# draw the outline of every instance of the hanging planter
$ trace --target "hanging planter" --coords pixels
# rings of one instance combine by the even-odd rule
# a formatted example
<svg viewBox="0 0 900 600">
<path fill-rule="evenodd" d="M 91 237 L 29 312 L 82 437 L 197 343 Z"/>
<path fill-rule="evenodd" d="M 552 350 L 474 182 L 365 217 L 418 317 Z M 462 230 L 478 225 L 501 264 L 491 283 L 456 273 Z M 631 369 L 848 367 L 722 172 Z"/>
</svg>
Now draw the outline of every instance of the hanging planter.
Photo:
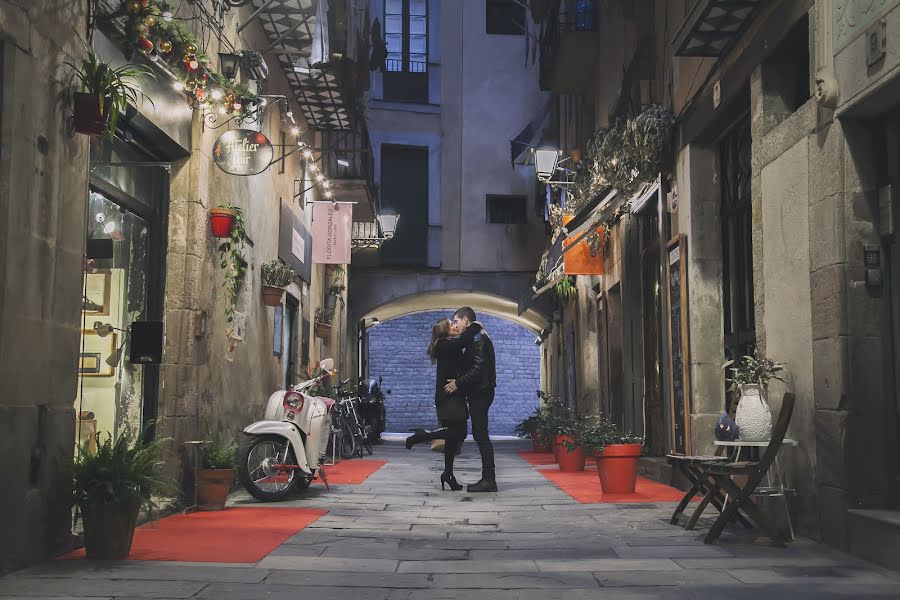
<svg viewBox="0 0 900 600">
<path fill-rule="evenodd" d="M 109 124 L 109 113 L 104 114 L 100 105 L 98 97 L 92 94 L 83 92 L 78 92 L 73 94 L 73 110 L 74 128 L 77 133 L 94 136 L 99 136 L 105 133 Z"/>
<path fill-rule="evenodd" d="M 217 207 L 209 210 L 209 217 L 211 234 L 217 238 L 230 238 L 236 221 L 237 215 L 237 211 L 224 207 Z"/>
<path fill-rule="evenodd" d="M 282 305 L 282 299 L 286 290 L 279 287 L 268 285 L 262 285 L 263 301 L 266 306 L 275 307 Z"/>
<path fill-rule="evenodd" d="M 315 326 L 315 333 L 316 337 L 322 339 L 326 339 L 330 338 L 331 334 L 332 326 L 326 323 L 317 322 Z"/>
<path fill-rule="evenodd" d="M 273 307 L 276 307 L 281 305 L 285 289 L 293 281 L 295 274 L 291 267 L 279 259 L 274 259 L 261 266 L 262 286 L 262 291 L 265 305 Z"/>
</svg>

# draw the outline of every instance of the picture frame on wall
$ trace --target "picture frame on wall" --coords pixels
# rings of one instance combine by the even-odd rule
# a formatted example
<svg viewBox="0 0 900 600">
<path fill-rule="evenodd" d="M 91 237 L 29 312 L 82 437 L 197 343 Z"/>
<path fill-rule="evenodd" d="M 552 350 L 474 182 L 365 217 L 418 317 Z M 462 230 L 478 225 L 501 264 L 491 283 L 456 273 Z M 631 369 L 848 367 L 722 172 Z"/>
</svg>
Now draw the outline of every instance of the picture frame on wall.
<svg viewBox="0 0 900 600">
<path fill-rule="evenodd" d="M 79 375 L 86 377 L 112 377 L 115 373 L 115 368 L 108 365 L 106 361 L 117 349 L 117 334 L 114 332 L 105 337 L 100 337 L 95 330 L 82 330 L 83 345 L 79 361 Z"/>
<path fill-rule="evenodd" d="M 89 310 L 85 308 L 83 311 L 85 315 L 100 316 L 109 316 L 110 312 L 111 284 L 111 271 L 108 270 L 85 274 L 85 299 L 101 308 L 98 310 Z"/>
</svg>

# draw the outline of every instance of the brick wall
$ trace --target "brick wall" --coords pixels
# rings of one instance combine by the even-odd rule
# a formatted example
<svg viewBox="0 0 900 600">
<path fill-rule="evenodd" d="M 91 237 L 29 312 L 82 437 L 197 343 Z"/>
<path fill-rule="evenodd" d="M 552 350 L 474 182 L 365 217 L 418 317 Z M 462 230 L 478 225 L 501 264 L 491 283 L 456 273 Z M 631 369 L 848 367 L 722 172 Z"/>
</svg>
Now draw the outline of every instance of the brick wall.
<svg viewBox="0 0 900 600">
<path fill-rule="evenodd" d="M 384 378 L 383 389 L 393 391 L 387 398 L 387 431 L 392 432 L 403 432 L 416 427 L 432 428 L 436 426 L 434 404 L 435 370 L 426 354 L 432 325 L 437 318 L 452 314 L 453 309 L 414 314 L 387 321 L 369 331 L 369 375 L 375 377 L 381 374 Z M 497 362 L 497 374 L 498 382 L 495 399 L 490 412 L 490 433 L 494 435 L 512 435 L 514 426 L 535 409 L 538 403 L 536 392 L 540 385 L 540 348 L 534 344 L 534 334 L 514 322 L 487 315 L 479 315 L 494 343 Z"/>
</svg>

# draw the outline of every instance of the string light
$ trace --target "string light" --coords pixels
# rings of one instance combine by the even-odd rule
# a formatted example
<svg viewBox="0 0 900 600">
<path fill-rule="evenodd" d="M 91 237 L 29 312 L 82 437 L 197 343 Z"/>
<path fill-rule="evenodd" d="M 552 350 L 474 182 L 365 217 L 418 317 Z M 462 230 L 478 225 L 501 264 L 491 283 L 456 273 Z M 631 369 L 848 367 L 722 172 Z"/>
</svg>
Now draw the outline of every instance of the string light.
<svg viewBox="0 0 900 600">
<path fill-rule="evenodd" d="M 218 101 L 220 101 L 223 97 L 223 92 L 219 89 L 214 89 L 211 93 L 212 99 Z"/>
<path fill-rule="evenodd" d="M 301 130 L 297 127 L 293 127 L 291 130 L 292 135 L 299 135 L 300 131 Z M 302 141 L 297 143 L 303 145 Z"/>
<path fill-rule="evenodd" d="M 173 87 L 176 91 L 180 91 L 184 90 L 184 83 L 180 81 L 176 81 L 173 85 Z"/>
</svg>

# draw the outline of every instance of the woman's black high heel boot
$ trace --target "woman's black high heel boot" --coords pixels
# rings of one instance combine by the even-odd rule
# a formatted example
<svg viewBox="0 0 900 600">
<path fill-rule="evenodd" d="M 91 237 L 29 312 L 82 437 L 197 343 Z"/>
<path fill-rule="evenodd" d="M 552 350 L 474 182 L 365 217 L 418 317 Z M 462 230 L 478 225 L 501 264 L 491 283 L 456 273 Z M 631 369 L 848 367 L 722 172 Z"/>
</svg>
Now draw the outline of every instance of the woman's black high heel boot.
<svg viewBox="0 0 900 600">
<path fill-rule="evenodd" d="M 457 482 L 454 475 L 445 473 L 442 473 L 440 478 L 443 492 L 445 484 L 449 485 L 451 491 L 459 491 L 463 489 L 463 486 Z"/>
<path fill-rule="evenodd" d="M 420 443 L 429 439 L 429 432 L 423 429 L 416 429 L 413 434 L 406 439 L 406 449 L 411 450 L 414 445 Z"/>
</svg>

